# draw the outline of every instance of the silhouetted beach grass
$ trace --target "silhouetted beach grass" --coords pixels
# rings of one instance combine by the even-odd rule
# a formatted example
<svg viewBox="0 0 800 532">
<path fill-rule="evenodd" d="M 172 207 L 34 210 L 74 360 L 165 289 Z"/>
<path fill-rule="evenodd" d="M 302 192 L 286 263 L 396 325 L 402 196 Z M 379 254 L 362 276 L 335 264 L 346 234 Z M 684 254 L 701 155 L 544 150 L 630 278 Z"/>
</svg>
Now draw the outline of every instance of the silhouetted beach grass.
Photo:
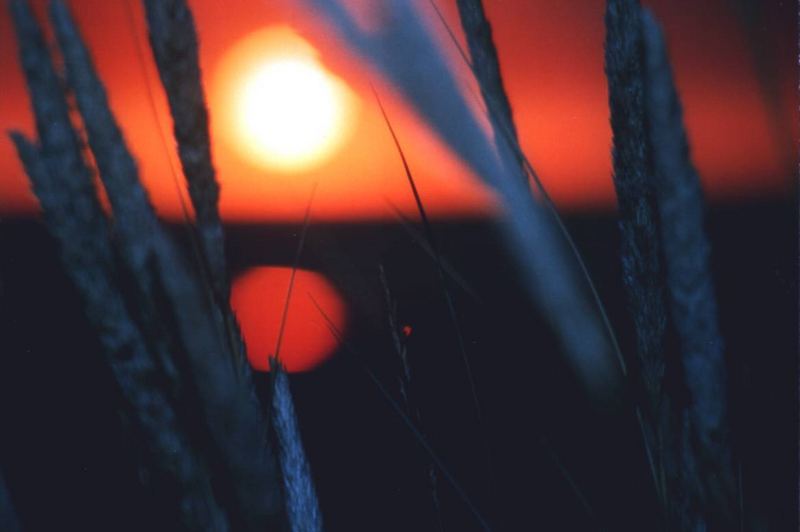
<svg viewBox="0 0 800 532">
<path fill-rule="evenodd" d="M 136 431 L 148 445 L 144 466 L 171 483 L 182 525 L 188 530 L 283 530 L 322 531 L 324 500 L 319 502 L 286 374 L 280 360 L 281 345 L 291 297 L 312 297 L 291 291 L 310 223 L 311 199 L 305 216 L 283 310 L 266 401 L 259 399 L 231 304 L 229 274 L 198 50 L 198 38 L 189 5 L 183 0 L 144 0 L 151 47 L 170 109 L 174 136 L 192 206 L 190 247 L 179 245 L 158 219 L 86 47 L 63 1 L 52 0 L 49 13 L 58 48 L 51 50 L 26 0 L 9 2 L 36 125 L 35 140 L 16 132 L 10 134 L 40 205 L 47 228 L 59 246 L 61 265 L 78 292 Z M 429 28 L 406 0 L 387 0 L 384 7 L 392 23 L 372 33 L 359 28 L 341 0 L 311 0 L 351 46 L 394 84 L 434 131 L 500 198 L 503 208 L 495 228 L 523 283 L 526 298 L 539 312 L 586 399 L 600 411 L 620 412 L 642 431 L 636 444 L 647 457 L 660 514 L 652 516 L 652 528 L 687 532 L 757 528 L 758 519 L 745 520 L 737 478 L 724 341 L 721 335 L 700 178 L 693 164 L 664 37 L 653 14 L 634 0 L 607 0 L 605 64 L 613 142 L 613 178 L 618 204 L 621 274 L 635 335 L 634 352 L 623 352 L 587 266 L 520 144 L 489 21 L 481 0 L 456 1 L 469 52 L 461 51 L 479 85 L 493 136 L 480 127 Z M 441 490 L 449 485 L 478 528 L 497 530 L 495 503 L 505 487 L 494 483 L 492 420 L 484 412 L 474 354 L 466 340 L 454 288 L 471 289 L 444 252 L 394 127 L 378 101 L 414 199 L 423 231 L 415 237 L 430 256 L 449 322 L 437 324 L 461 358 L 483 453 L 472 465 L 486 469 L 493 498 L 475 499 L 448 464 L 446 451 L 436 448 L 423 425 L 425 407 L 415 396 L 412 363 L 391 282 L 382 266 L 376 275 L 388 320 L 389 344 L 397 357 L 399 397 L 368 365 L 315 300 L 321 318 L 357 371 L 363 371 L 425 453 L 424 467 L 438 530 L 451 530 L 441 509 Z M 544 435 L 538 452 L 558 470 L 564 484 L 598 529 L 605 529 L 602 517 Z M 0 482 L 0 523 L 14 512 Z M 538 431 L 536 418 L 514 420 Z M 109 212 L 101 206 L 99 186 L 109 200 Z M 517 528 L 536 528 L 535 515 Z"/>
</svg>

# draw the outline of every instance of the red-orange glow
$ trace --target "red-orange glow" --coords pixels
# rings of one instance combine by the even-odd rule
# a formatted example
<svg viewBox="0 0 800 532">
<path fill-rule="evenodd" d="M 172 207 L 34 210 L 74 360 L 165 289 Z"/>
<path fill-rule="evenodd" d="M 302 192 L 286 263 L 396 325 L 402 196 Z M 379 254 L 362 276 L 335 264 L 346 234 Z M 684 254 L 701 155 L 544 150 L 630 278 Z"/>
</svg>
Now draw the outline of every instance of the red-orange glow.
<svg viewBox="0 0 800 532">
<path fill-rule="evenodd" d="M 338 330 L 344 332 L 346 325 L 346 308 L 342 297 L 326 278 L 314 272 L 297 269 L 279 353 L 280 360 L 289 372 L 308 371 L 318 366 L 333 354 L 337 346 L 336 340 L 313 301 L 317 303 Z M 260 371 L 269 371 L 269 358 L 275 354 L 291 275 L 291 267 L 254 267 L 238 277 L 232 285 L 231 303 L 240 325 L 246 343 L 248 358 L 253 368 Z"/>
<path fill-rule="evenodd" d="M 416 209 L 396 152 L 369 87 L 376 86 L 404 148 L 430 217 L 490 216 L 497 210 L 492 196 L 381 75 L 346 47 L 304 2 L 295 0 L 239 0 L 235 3 L 206 0 L 191 0 L 201 43 L 201 60 L 210 107 L 214 159 L 221 185 L 220 209 L 225 221 L 296 221 L 301 219 L 312 183 L 318 184 L 314 210 L 317 221 L 347 221 L 392 219 L 388 201 L 412 217 Z M 515 1 L 485 0 L 522 144 L 555 201 L 563 208 L 614 208 L 614 194 L 611 176 L 609 112 L 603 66 L 603 2 L 523 0 Z M 664 23 L 694 157 L 711 202 L 763 195 L 785 196 L 792 187 L 784 140 L 777 139 L 763 89 L 760 85 L 746 33 L 727 1 L 652 0 L 648 3 Z M 216 84 L 237 81 L 223 72 L 238 43 L 275 26 L 289 28 L 318 52 L 317 64 L 348 85 L 361 109 L 352 115 L 350 138 L 315 166 L 295 169 L 291 174 L 251 163 L 225 138 L 227 105 Z M 167 106 L 149 50 L 140 1 L 81 0 L 72 2 L 73 11 L 87 42 L 157 210 L 169 219 L 180 219 L 181 211 L 171 168 L 176 160 Z M 0 10 L 0 69 L 3 74 L 3 96 L 0 100 L 0 130 L 21 129 L 31 134 L 33 125 L 7 10 Z M 0 145 L 0 216 L 28 215 L 38 210 L 9 140 L 2 137 Z M 789 63 L 796 41 L 775 18 L 776 8 L 766 5 L 768 28 L 777 28 L 767 48 L 777 65 Z M 779 69 L 777 91 L 786 117 L 795 112 L 796 70 Z M 462 80 L 467 77 L 466 69 L 424 0 L 417 0 Z M 446 17 L 462 42 L 454 2 L 440 2 Z M 377 0 L 351 0 L 368 12 L 380 6 Z M 787 120 L 790 136 L 797 138 L 798 120 Z M 363 25 L 370 27 L 370 16 L 363 16 Z M 156 95 L 152 105 L 147 87 Z"/>
</svg>

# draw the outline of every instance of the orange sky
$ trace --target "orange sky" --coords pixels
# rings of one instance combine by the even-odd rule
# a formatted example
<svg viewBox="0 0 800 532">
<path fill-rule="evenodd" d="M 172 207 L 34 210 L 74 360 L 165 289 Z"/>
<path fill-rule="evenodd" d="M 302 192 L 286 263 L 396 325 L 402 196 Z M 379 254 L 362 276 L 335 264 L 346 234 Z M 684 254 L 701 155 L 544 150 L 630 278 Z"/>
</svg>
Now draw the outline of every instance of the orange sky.
<svg viewBox="0 0 800 532">
<path fill-rule="evenodd" d="M 300 219 L 314 183 L 318 184 L 313 214 L 316 220 L 367 220 L 392 216 L 388 202 L 411 214 L 416 210 L 401 165 L 369 87 L 376 85 L 402 142 L 427 208 L 433 216 L 484 215 L 491 212 L 491 196 L 377 74 L 342 46 L 341 42 L 297 0 L 191 0 L 201 39 L 201 57 L 210 104 L 215 159 L 222 187 L 221 212 L 228 221 L 276 221 Z M 610 178 L 610 137 L 605 79 L 603 75 L 603 1 L 583 0 L 554 2 L 486 0 L 523 146 L 554 199 L 565 209 L 613 208 L 613 189 Z M 755 73 L 745 31 L 726 0 L 687 1 L 663 0 L 649 3 L 664 22 L 684 103 L 693 153 L 712 201 L 724 201 L 754 195 L 788 195 L 790 182 Z M 354 118 L 352 136 L 330 160 L 315 168 L 295 173 L 266 170 L 248 163 L 221 136 L 226 95 L 219 93 L 217 76 L 226 53 L 236 42 L 255 31 L 274 25 L 289 26 L 318 49 L 320 62 L 348 84 L 360 98 L 360 110 Z M 145 182 L 159 211 L 170 218 L 181 215 L 170 163 L 174 150 L 163 145 L 159 122 L 171 144 L 167 107 L 147 48 L 143 16 L 137 0 L 75 0 L 70 3 L 92 51 Z M 0 101 L 0 125 L 4 131 L 14 128 L 34 131 L 7 12 L 0 15 L 0 69 L 3 73 L 3 97 Z M 8 139 L 0 139 L 0 216 L 35 213 L 35 203 Z M 795 40 L 775 9 L 765 22 L 776 36 L 769 51 L 780 60 L 791 60 Z M 787 74 L 779 82 L 786 117 L 794 109 L 795 69 L 781 69 Z M 439 0 L 447 16 L 457 27 L 454 6 Z M 148 85 L 155 93 L 155 107 L 148 96 Z M 796 120 L 791 134 L 797 139 Z"/>
</svg>

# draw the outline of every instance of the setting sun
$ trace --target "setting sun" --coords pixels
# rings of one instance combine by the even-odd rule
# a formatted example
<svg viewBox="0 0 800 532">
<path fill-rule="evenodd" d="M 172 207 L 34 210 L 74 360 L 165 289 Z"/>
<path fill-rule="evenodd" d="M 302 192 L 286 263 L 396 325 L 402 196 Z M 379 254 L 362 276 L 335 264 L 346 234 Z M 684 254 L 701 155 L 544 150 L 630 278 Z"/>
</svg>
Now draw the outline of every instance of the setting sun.
<svg viewBox="0 0 800 532">
<path fill-rule="evenodd" d="M 224 120 L 226 135 L 237 153 L 249 163 L 274 170 L 289 172 L 306 170 L 323 162 L 343 146 L 351 134 L 353 115 L 357 112 L 356 97 L 344 82 L 327 70 L 319 60 L 315 49 L 289 28 L 280 27 L 266 29 L 250 35 L 238 43 L 225 58 L 218 75 L 226 82 L 219 95 L 226 100 Z"/>
<path fill-rule="evenodd" d="M 323 274 L 298 268 L 295 273 L 292 295 L 287 311 L 285 303 L 293 269 L 283 266 L 257 266 L 246 271 L 236 278 L 232 286 L 231 304 L 239 321 L 247 347 L 247 356 L 253 368 L 258 371 L 269 371 L 269 357 L 275 355 L 283 317 L 287 313 L 279 357 L 288 372 L 310 371 L 325 362 L 337 349 L 337 340 L 328 327 L 327 319 L 340 332 L 345 331 L 347 323 L 347 310 L 345 300 L 334 285 Z"/>
</svg>

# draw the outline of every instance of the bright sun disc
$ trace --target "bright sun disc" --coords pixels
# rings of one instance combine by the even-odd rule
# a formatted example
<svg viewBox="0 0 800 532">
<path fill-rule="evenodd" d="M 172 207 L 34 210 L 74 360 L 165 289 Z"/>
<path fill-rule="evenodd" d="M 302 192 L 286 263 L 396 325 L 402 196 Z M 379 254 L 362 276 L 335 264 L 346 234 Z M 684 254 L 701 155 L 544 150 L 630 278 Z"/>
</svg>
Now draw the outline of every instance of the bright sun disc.
<svg viewBox="0 0 800 532">
<path fill-rule="evenodd" d="M 266 63 L 247 80 L 244 85 L 238 111 L 242 132 L 248 142 L 268 159 L 281 165 L 293 166 L 302 162 L 306 164 L 323 156 L 335 142 L 339 127 L 343 120 L 341 103 L 334 87 L 320 68 L 307 60 L 285 59 Z"/>
<path fill-rule="evenodd" d="M 306 170 L 323 162 L 340 149 L 350 135 L 357 99 L 344 82 L 328 71 L 318 60 L 316 50 L 298 35 L 287 28 L 272 28 L 250 35 L 233 48 L 223 66 L 228 104 L 226 135 L 238 153 L 252 163 L 267 168 L 290 172 Z"/>
</svg>

